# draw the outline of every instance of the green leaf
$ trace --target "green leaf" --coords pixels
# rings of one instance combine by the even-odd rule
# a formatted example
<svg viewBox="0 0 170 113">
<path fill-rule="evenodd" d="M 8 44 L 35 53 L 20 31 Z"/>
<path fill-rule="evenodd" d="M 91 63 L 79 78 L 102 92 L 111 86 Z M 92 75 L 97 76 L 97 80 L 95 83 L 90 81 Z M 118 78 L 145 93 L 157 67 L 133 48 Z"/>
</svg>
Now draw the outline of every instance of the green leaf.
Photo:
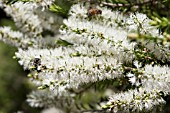
<svg viewBox="0 0 170 113">
<path fill-rule="evenodd" d="M 52 4 L 49 8 L 49 10 L 55 13 L 56 13 L 61 16 L 65 18 L 68 17 L 68 13 L 70 9 L 70 7 L 71 7 L 73 3 L 67 0 L 58 0 L 53 3 L 55 4 Z"/>
<path fill-rule="evenodd" d="M 62 46 L 66 46 L 73 45 L 73 44 L 64 40 L 60 39 L 56 41 L 56 44 Z"/>
</svg>

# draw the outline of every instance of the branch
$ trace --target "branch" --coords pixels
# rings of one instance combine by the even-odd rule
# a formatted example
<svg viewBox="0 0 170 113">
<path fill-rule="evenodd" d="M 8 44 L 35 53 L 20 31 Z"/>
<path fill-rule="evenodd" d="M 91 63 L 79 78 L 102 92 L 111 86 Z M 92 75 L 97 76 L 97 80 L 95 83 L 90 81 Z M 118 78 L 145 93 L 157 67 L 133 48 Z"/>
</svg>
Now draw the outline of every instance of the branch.
<svg viewBox="0 0 170 113">
<path fill-rule="evenodd" d="M 100 3 L 104 6 L 108 6 L 113 8 L 124 7 L 133 7 L 131 6 L 136 7 L 137 7 L 141 5 L 150 4 L 148 3 L 153 4 L 155 5 L 159 3 L 158 2 L 154 0 L 146 0 L 143 2 L 138 3 L 130 4 L 132 3 L 128 4 L 124 4 L 118 3 L 119 4 L 115 3 L 111 3 L 103 2 Z"/>
</svg>

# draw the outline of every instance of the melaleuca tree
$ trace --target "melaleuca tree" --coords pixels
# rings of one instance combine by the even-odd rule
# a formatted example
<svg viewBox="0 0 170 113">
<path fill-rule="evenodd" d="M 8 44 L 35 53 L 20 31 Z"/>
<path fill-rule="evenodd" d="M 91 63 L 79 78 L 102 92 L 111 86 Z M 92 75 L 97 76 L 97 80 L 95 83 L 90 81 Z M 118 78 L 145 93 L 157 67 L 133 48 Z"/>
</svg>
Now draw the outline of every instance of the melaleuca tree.
<svg viewBox="0 0 170 113">
<path fill-rule="evenodd" d="M 0 40 L 18 47 L 18 52 L 16 52 L 15 57 L 25 70 L 29 70 L 30 74 L 28 76 L 33 84 L 37 86 L 37 90 L 28 95 L 28 103 L 33 107 L 55 107 L 59 112 L 66 113 L 88 113 L 97 112 L 102 113 L 111 112 L 120 113 L 124 112 L 128 113 L 151 112 L 160 112 L 161 108 L 166 102 L 164 98 L 165 96 L 169 95 L 170 87 L 170 74 L 169 67 L 170 55 L 168 30 L 161 31 L 160 28 L 168 29 L 169 23 L 168 18 L 150 17 L 154 20 L 149 19 L 146 15 L 135 11 L 126 13 L 122 10 L 120 11 L 111 10 L 116 7 L 117 10 L 124 5 L 126 10 L 134 4 L 136 9 L 144 4 L 148 3 L 153 5 L 158 2 L 148 1 L 134 1 L 129 3 L 128 1 L 114 4 L 114 1 L 97 1 L 93 0 L 69 1 L 50 0 L 12 1 L 0 0 L 0 7 L 12 18 L 18 30 L 14 30 L 6 26 L 0 28 Z"/>
</svg>

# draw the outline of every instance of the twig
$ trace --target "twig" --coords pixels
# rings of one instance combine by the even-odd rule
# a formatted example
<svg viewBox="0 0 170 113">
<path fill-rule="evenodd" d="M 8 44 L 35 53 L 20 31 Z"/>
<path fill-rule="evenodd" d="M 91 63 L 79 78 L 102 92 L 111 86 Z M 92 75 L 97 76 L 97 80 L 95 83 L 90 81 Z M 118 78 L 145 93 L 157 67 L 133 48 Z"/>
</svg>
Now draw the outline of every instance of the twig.
<svg viewBox="0 0 170 113">
<path fill-rule="evenodd" d="M 157 5 L 157 1 L 149 0 L 145 0 L 144 2 L 131 4 L 132 3 L 126 4 L 117 3 L 119 4 L 114 3 L 116 4 L 112 3 L 102 2 L 100 3 L 104 6 L 108 6 L 113 8 L 124 7 L 132 7 L 130 6 L 136 7 L 141 5 L 148 4 L 150 3 L 155 5 L 156 3 Z"/>
<path fill-rule="evenodd" d="M 85 111 L 81 111 L 81 113 L 111 113 L 106 111 L 107 110 L 83 110 Z"/>
</svg>

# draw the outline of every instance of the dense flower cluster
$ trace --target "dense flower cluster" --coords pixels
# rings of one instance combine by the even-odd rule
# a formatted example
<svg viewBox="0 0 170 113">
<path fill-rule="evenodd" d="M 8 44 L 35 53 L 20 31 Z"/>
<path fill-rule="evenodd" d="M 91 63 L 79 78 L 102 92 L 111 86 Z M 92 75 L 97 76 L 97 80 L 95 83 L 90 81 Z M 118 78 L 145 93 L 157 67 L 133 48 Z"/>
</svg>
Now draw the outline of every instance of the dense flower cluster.
<svg viewBox="0 0 170 113">
<path fill-rule="evenodd" d="M 162 38 L 157 29 L 149 25 L 150 20 L 146 15 L 138 13 L 134 14 L 126 14 L 116 11 L 112 11 L 105 7 L 96 6 L 97 9 L 102 11 L 102 13 L 92 16 L 88 15 L 89 4 L 85 4 L 79 3 L 72 6 L 70 10 L 68 19 L 64 19 L 46 10 L 41 10 L 42 7 L 50 5 L 55 1 L 51 0 L 43 0 L 38 3 L 37 1 L 33 2 L 16 2 L 11 5 L 0 2 L 0 6 L 12 17 L 19 31 L 14 31 L 7 27 L 0 27 L 0 39 L 7 43 L 14 45 L 18 47 L 18 51 L 15 55 L 25 70 L 30 70 L 30 74 L 28 75 L 33 83 L 38 86 L 38 90 L 29 95 L 27 100 L 31 106 L 38 107 L 55 107 L 66 112 L 79 112 L 83 110 L 89 110 L 91 107 L 84 107 L 83 100 L 77 98 L 88 93 L 89 97 L 88 103 L 94 103 L 93 107 L 100 112 L 107 112 L 111 111 L 116 112 L 135 112 L 149 111 L 153 109 L 153 106 L 158 106 L 164 104 L 165 101 L 162 97 L 169 94 L 170 88 L 170 76 L 169 67 L 156 64 L 155 60 L 169 61 L 168 48 L 150 41 L 137 42 L 131 42 L 128 38 L 130 34 L 134 34 L 136 33 L 150 35 Z M 97 93 L 95 99 L 105 97 L 110 99 L 107 101 L 95 101 L 90 97 L 95 95 L 94 89 L 95 89 Z M 141 59 L 143 58 L 149 61 L 152 60 L 150 54 L 154 56 L 154 61 L 144 64 Z M 115 81 L 122 85 L 122 89 L 113 88 Z M 104 89 L 100 93 L 100 86 L 104 85 Z M 140 44 L 142 45 L 143 49 L 139 48 Z M 126 89 L 127 85 L 132 87 Z M 51 33 L 45 33 L 49 31 Z"/>
</svg>

